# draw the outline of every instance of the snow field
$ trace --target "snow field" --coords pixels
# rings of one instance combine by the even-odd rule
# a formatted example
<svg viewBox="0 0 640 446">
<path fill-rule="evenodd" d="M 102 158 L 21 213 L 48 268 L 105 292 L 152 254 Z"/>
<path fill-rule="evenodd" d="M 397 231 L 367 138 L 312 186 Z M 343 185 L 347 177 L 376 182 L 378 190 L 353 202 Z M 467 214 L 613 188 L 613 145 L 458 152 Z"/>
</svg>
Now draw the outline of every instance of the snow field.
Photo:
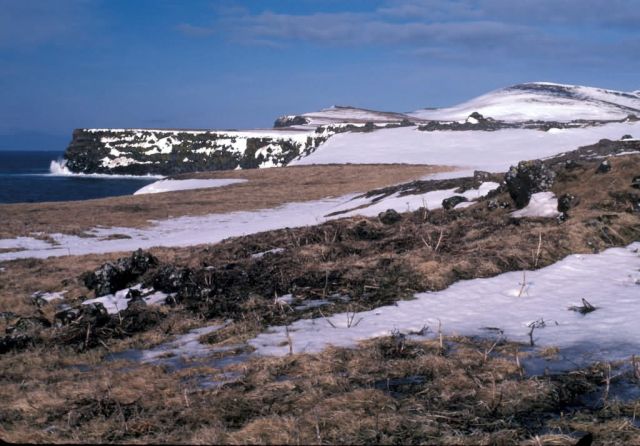
<svg viewBox="0 0 640 446">
<path fill-rule="evenodd" d="M 640 352 L 640 324 L 636 323 L 640 307 L 640 241 L 623 248 L 613 248 L 593 255 L 571 255 L 556 263 L 536 271 L 505 273 L 494 277 L 460 281 L 441 291 L 415 294 L 415 299 L 354 314 L 343 313 L 324 318 L 298 320 L 287 327 L 272 327 L 248 342 L 261 355 L 283 356 L 289 353 L 288 330 L 294 353 L 318 352 L 328 346 L 353 347 L 363 340 L 389 335 L 396 331 L 406 334 L 419 333 L 425 326 L 429 328 L 429 337 L 440 328 L 447 335 L 487 335 L 491 331 L 501 330 L 508 340 L 529 343 L 531 326 L 535 324 L 532 336 L 536 346 L 557 346 L 565 360 L 572 361 L 572 366 L 589 364 L 597 360 L 622 360 Z M 581 305 L 582 297 L 596 307 L 596 311 L 583 315 L 568 308 Z"/>
<path fill-rule="evenodd" d="M 420 131 L 415 127 L 405 127 L 390 129 L 382 129 L 367 133 L 343 133 L 332 136 L 317 150 L 308 156 L 294 161 L 289 165 L 299 165 L 343 163 L 397 163 L 443 165 L 448 165 L 493 172 L 503 172 L 520 161 L 548 157 L 583 146 L 593 144 L 604 138 L 618 141 L 625 134 L 640 135 L 640 122 L 608 123 L 601 126 L 544 131 L 528 129 L 507 129 L 492 131 Z"/>
</svg>

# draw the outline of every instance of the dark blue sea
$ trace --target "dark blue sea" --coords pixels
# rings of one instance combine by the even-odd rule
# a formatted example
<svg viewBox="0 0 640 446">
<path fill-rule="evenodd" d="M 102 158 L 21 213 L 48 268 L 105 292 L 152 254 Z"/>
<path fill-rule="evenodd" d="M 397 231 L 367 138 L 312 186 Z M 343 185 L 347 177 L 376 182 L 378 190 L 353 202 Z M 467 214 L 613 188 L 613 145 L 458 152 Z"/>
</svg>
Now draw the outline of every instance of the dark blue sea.
<svg viewBox="0 0 640 446">
<path fill-rule="evenodd" d="M 125 195 L 129 195 L 144 186 L 158 179 L 157 178 L 113 177 L 88 176 L 69 174 L 61 167 L 60 162 L 64 153 L 59 151 L 18 151 L 0 150 L 0 203 L 41 202 L 81 200 Z"/>
</svg>

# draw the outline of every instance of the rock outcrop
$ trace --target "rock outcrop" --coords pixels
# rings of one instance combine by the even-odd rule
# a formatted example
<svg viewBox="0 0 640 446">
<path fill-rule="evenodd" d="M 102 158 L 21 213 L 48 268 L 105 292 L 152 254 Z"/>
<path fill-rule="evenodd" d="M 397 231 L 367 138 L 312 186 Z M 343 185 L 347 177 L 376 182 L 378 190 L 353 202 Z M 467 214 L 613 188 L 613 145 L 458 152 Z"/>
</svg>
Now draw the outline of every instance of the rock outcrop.
<svg viewBox="0 0 640 446">
<path fill-rule="evenodd" d="M 519 209 L 524 207 L 528 204 L 532 194 L 549 190 L 553 184 L 556 174 L 540 160 L 520 162 L 517 166 L 512 166 L 505 175 L 505 182 L 510 195 Z"/>
<path fill-rule="evenodd" d="M 283 166 L 302 154 L 312 152 L 332 134 L 328 132 L 297 131 L 293 130 L 251 131 L 242 132 L 232 131 L 208 131 L 121 129 L 76 129 L 73 134 L 73 138 L 64 155 L 66 168 L 75 173 L 92 173 L 141 175 L 152 174 L 167 175 L 198 171 L 226 170 L 265 167 Z"/>
<path fill-rule="evenodd" d="M 95 292 L 96 297 L 114 293 L 124 288 L 151 268 L 158 265 L 158 261 L 154 256 L 149 253 L 139 249 L 129 257 L 120 258 L 115 262 L 107 262 L 94 271 L 87 273 L 83 276 L 83 280 L 86 287 Z"/>
</svg>

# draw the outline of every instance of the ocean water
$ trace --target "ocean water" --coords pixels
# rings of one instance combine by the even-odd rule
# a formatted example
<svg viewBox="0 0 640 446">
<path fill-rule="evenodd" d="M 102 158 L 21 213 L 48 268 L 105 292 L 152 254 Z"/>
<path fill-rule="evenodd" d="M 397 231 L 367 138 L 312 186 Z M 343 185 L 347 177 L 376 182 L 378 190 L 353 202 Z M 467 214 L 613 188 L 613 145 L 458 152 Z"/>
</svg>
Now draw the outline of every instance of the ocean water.
<svg viewBox="0 0 640 446">
<path fill-rule="evenodd" d="M 57 151 L 0 151 L 0 203 L 41 202 L 81 200 L 114 196 L 129 195 L 146 185 L 158 178 L 122 177 L 71 174 L 62 167 L 61 163 L 63 152 Z"/>
</svg>

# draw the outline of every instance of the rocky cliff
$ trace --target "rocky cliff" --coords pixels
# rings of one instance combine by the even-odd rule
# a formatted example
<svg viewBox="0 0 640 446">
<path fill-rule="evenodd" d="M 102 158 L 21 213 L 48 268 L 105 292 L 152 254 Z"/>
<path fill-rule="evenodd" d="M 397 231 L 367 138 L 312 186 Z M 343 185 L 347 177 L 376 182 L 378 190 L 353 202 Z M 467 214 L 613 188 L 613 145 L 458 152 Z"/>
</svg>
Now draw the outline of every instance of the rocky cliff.
<svg viewBox="0 0 640 446">
<path fill-rule="evenodd" d="M 140 129 L 76 129 L 73 134 L 73 138 L 65 153 L 66 166 L 71 172 L 79 173 L 129 174 L 133 175 L 154 174 L 166 175 L 196 171 L 283 166 L 295 158 L 312 152 L 330 136 L 331 132 L 310 130 L 221 131 L 163 130 Z"/>
</svg>

